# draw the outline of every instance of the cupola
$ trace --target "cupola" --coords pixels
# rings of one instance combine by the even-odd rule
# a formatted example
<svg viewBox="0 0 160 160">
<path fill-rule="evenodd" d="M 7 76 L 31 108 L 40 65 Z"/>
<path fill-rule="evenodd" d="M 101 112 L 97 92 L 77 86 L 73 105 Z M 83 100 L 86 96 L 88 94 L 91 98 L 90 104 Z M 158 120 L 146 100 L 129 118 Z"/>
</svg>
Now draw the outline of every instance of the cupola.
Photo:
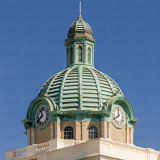
<svg viewBox="0 0 160 160">
<path fill-rule="evenodd" d="M 74 22 L 73 22 L 69 29 L 69 31 L 67 35 L 67 39 L 65 40 L 65 44 L 67 55 L 67 67 L 75 65 L 84 65 L 82 64 L 93 66 L 94 64 L 94 48 L 96 41 L 97 40 L 93 39 L 93 34 L 91 28 L 87 22 L 83 21 L 81 14 L 81 2 L 79 2 L 79 13 L 78 20 Z"/>
</svg>

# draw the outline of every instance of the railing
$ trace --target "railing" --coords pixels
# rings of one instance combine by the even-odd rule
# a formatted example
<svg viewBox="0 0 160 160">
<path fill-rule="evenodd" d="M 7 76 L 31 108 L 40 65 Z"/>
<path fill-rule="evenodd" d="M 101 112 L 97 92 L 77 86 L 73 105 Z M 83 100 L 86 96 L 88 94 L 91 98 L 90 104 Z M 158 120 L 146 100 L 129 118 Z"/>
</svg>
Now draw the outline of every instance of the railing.
<svg viewBox="0 0 160 160">
<path fill-rule="evenodd" d="M 13 157 L 17 157 L 26 155 L 27 151 L 26 153 L 26 148 L 22 148 L 24 149 L 20 149 L 13 152 Z"/>
<path fill-rule="evenodd" d="M 65 143 L 64 144 L 64 140 L 60 139 L 53 139 L 49 141 L 44 143 L 39 144 L 35 144 L 29 145 L 25 148 L 20 149 L 16 150 L 7 151 L 6 154 L 6 160 L 12 160 L 10 159 L 14 160 L 18 158 L 17 157 L 23 158 L 24 157 L 31 156 L 41 152 L 49 151 L 50 149 L 50 151 L 66 147 L 73 145 L 75 145 L 74 140 L 72 142 L 72 140 Z"/>
<path fill-rule="evenodd" d="M 44 144 L 40 144 L 36 146 L 36 153 L 39 152 L 40 152 L 44 151 L 49 150 L 49 143 L 42 143 Z"/>
</svg>

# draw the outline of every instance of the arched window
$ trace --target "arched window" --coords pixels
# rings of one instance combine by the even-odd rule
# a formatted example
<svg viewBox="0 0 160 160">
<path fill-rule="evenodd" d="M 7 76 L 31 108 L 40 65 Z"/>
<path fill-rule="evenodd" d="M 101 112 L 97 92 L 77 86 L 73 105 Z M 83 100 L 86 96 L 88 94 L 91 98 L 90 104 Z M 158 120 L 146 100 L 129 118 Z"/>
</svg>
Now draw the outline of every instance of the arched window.
<svg viewBox="0 0 160 160">
<path fill-rule="evenodd" d="M 78 62 L 82 62 L 82 47 L 78 47 Z"/>
<path fill-rule="evenodd" d="M 73 62 L 73 48 L 70 48 L 70 64 L 74 63 Z"/>
<path fill-rule="evenodd" d="M 73 128 L 69 126 L 65 128 L 64 131 L 64 139 L 73 139 Z"/>
<path fill-rule="evenodd" d="M 91 64 L 91 50 L 92 49 L 88 48 L 88 63 Z"/>
<path fill-rule="evenodd" d="M 88 138 L 91 139 L 99 138 L 98 137 L 98 131 L 96 127 L 92 126 L 89 128 Z"/>
</svg>

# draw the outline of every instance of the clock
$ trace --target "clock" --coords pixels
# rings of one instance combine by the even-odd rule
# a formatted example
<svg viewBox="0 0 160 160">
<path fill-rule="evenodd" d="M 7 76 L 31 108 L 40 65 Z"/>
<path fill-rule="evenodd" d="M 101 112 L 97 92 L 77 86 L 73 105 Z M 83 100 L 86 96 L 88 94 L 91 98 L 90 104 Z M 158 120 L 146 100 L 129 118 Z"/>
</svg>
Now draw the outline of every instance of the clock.
<svg viewBox="0 0 160 160">
<path fill-rule="evenodd" d="M 38 127 L 43 128 L 47 126 L 50 118 L 50 109 L 45 105 L 41 105 L 43 106 L 40 106 L 37 110 L 35 118 L 36 124 Z"/>
<path fill-rule="evenodd" d="M 111 117 L 113 125 L 118 128 L 122 128 L 125 124 L 126 122 L 126 118 L 124 109 L 119 105 L 114 105 L 112 108 L 111 113 Z"/>
</svg>

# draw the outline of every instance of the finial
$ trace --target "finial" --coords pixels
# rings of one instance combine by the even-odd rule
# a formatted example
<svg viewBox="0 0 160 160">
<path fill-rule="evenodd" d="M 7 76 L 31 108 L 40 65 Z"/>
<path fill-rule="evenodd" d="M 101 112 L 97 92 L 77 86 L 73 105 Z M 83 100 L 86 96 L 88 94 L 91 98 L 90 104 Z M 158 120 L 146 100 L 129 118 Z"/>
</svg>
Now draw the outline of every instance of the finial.
<svg viewBox="0 0 160 160">
<path fill-rule="evenodd" d="M 82 20 L 81 11 L 81 1 L 79 1 L 79 13 L 78 20 Z"/>
</svg>

